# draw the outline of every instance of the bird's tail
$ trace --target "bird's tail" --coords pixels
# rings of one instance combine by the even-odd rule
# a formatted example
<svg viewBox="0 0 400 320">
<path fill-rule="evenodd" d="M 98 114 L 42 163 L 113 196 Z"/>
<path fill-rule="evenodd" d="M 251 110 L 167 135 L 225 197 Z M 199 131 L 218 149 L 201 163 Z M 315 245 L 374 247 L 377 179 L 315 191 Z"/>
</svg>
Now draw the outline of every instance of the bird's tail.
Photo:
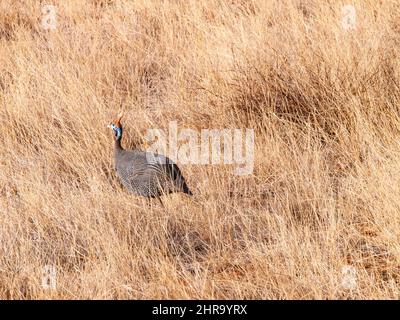
<svg viewBox="0 0 400 320">
<path fill-rule="evenodd" d="M 183 193 L 190 195 L 188 196 L 193 196 L 193 194 L 187 185 L 185 181 L 183 184 Z"/>
</svg>

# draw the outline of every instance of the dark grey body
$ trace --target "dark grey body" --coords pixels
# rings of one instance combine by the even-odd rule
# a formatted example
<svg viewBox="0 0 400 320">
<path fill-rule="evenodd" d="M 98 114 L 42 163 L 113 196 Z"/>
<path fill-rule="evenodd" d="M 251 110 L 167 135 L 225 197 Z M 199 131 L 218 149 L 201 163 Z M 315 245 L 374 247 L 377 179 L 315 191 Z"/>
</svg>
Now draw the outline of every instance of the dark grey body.
<svg viewBox="0 0 400 320">
<path fill-rule="evenodd" d="M 114 156 L 116 172 L 125 188 L 136 195 L 147 197 L 158 197 L 164 194 L 175 192 L 183 192 L 189 195 L 192 195 L 178 166 L 167 157 L 152 153 L 139 150 L 125 150 L 121 147 L 120 143 L 117 139 L 115 147 L 115 152 Z"/>
</svg>

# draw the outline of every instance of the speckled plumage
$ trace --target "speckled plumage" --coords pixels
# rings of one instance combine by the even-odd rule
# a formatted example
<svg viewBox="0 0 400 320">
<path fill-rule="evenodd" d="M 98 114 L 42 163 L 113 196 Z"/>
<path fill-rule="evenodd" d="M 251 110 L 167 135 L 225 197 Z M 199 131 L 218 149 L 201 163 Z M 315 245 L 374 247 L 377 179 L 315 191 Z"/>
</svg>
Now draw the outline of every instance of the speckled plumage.
<svg viewBox="0 0 400 320">
<path fill-rule="evenodd" d="M 136 195 L 151 198 L 158 197 L 164 194 L 175 192 L 183 192 L 189 195 L 192 195 L 178 166 L 171 160 L 168 157 L 140 150 L 124 150 L 121 145 L 122 127 L 118 118 L 117 122 L 111 125 L 115 133 L 115 144 L 114 155 L 115 167 L 117 174 L 125 188 Z"/>
</svg>

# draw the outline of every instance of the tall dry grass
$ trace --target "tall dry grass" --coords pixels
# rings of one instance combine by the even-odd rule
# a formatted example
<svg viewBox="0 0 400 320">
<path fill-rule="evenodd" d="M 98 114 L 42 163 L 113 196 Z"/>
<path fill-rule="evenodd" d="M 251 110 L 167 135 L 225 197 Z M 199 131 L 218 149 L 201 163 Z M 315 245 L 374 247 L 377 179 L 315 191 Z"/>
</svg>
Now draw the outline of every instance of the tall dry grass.
<svg viewBox="0 0 400 320">
<path fill-rule="evenodd" d="M 51 1 L 57 8 L 57 29 L 45 31 L 41 27 L 41 0 L 1 0 L 0 10 L 0 298 L 11 299 L 141 298 L 336 299 L 399 299 L 400 263 L 400 146 L 399 142 L 400 70 L 400 9 L 397 1 L 352 0 L 357 12 L 357 29 L 344 32 L 340 23 L 341 1 L 184 0 Z M 164 198 L 165 208 L 155 203 L 150 206 L 122 189 L 113 171 L 113 136 L 105 127 L 121 108 L 126 112 L 124 146 L 146 148 L 144 137 L 148 128 L 167 129 L 169 121 L 178 121 L 179 128 L 253 128 L 255 132 L 255 165 L 253 175 L 235 177 L 231 166 L 181 166 L 194 195 L 193 199 L 177 194 Z M 57 289 L 42 288 L 42 271 L 47 264 L 57 268 Z M 347 266 L 356 269 L 357 285 L 351 289 L 342 284 Z"/>
</svg>

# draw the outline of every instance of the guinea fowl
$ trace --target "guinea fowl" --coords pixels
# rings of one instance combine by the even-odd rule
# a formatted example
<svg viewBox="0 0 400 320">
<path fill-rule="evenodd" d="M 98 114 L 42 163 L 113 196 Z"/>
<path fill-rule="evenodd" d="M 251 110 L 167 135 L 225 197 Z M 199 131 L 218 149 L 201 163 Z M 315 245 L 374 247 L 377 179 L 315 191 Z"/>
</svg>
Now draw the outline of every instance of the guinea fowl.
<svg viewBox="0 0 400 320">
<path fill-rule="evenodd" d="M 121 145 L 121 140 L 123 131 L 121 123 L 122 114 L 119 114 L 117 119 L 107 126 L 113 130 L 115 138 L 114 147 L 114 154 L 115 168 L 118 176 L 126 189 L 136 195 L 151 198 L 159 198 L 161 195 L 176 192 L 181 192 L 192 195 L 180 170 L 176 164 L 166 156 L 136 149 L 132 150 L 125 150 Z"/>
</svg>

